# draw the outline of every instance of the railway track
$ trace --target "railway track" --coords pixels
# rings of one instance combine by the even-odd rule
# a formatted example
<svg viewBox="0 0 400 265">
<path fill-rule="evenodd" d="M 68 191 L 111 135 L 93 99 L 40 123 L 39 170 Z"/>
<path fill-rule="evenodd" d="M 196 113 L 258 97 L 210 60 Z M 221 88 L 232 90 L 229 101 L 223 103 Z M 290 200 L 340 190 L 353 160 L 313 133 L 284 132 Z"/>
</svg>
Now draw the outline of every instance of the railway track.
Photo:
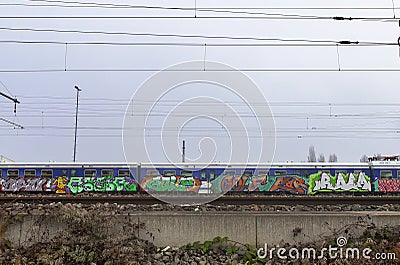
<svg viewBox="0 0 400 265">
<path fill-rule="evenodd" d="M 400 196 L 311 196 L 234 196 L 230 195 L 228 196 L 223 196 L 211 202 L 212 205 L 249 205 L 253 204 L 260 205 L 339 205 L 348 204 L 373 205 L 396 204 L 400 204 Z M 73 196 L 63 195 L 17 196 L 0 196 L 0 204 L 5 203 L 19 202 L 30 203 L 49 203 L 53 202 L 72 203 L 82 203 L 86 204 L 101 203 L 136 204 L 146 205 L 159 204 L 165 204 L 166 202 L 148 195 L 138 196 L 120 196 Z M 167 202 L 175 201 L 179 204 L 179 202 L 188 202 L 188 204 L 199 203 L 204 202 L 204 197 L 200 196 L 181 196 L 173 197 L 169 196 Z"/>
</svg>

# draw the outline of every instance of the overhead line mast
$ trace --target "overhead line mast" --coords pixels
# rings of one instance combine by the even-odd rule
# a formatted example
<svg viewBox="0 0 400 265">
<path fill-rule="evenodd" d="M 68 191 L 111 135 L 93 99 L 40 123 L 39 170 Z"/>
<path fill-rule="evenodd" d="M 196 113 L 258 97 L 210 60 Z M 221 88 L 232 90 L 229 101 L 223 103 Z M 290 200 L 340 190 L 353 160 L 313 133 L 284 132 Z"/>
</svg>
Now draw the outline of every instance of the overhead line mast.
<svg viewBox="0 0 400 265">
<path fill-rule="evenodd" d="M 0 92 L 0 95 L 14 102 L 14 113 L 16 113 L 16 108 L 17 104 L 18 104 L 21 102 L 16 99 L 18 98 L 14 98 L 4 93 Z M 15 126 L 16 127 L 20 127 L 18 128 L 23 129 L 25 128 L 21 125 L 14 122 L 8 120 L 4 118 L 0 118 L 1 121 L 8 123 Z"/>
</svg>

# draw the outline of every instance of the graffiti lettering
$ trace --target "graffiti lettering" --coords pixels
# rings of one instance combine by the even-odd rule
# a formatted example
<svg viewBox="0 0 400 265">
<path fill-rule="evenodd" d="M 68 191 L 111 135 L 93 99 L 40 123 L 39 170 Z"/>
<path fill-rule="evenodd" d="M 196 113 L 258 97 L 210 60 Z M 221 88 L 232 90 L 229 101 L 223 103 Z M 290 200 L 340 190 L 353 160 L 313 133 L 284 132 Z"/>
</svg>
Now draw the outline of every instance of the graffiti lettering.
<svg viewBox="0 0 400 265">
<path fill-rule="evenodd" d="M 193 178 L 194 177 L 184 178 L 181 176 L 174 176 L 170 178 L 162 178 L 159 176 L 146 176 L 142 182 L 142 186 L 146 191 L 167 192 L 198 192 L 202 184 L 201 180 Z"/>
<path fill-rule="evenodd" d="M 262 190 L 266 182 L 266 176 L 241 176 L 243 177 L 235 176 L 223 176 L 221 175 L 211 182 L 211 189 L 213 193 L 223 193 L 231 190 L 234 191 L 257 191 Z"/>
<path fill-rule="evenodd" d="M 317 192 L 328 192 L 337 191 L 341 192 L 345 191 L 360 192 L 364 192 L 371 191 L 371 185 L 370 178 L 361 171 L 358 175 L 351 173 L 348 174 L 340 173 L 339 172 L 337 176 L 333 176 L 327 173 L 323 172 L 319 172 L 310 176 L 309 194 L 314 194 Z"/>
<path fill-rule="evenodd" d="M 47 182 L 50 180 L 46 178 L 7 178 L 5 179 L 1 179 L 0 182 L 0 190 L 3 191 L 10 191 L 14 192 L 19 191 L 44 191 L 46 190 Z"/>
<path fill-rule="evenodd" d="M 381 179 L 377 181 L 375 181 L 375 191 L 384 192 L 400 192 L 400 180 L 396 179 Z"/>
<path fill-rule="evenodd" d="M 276 177 L 276 178 L 274 183 L 269 190 L 270 191 L 280 191 L 292 193 L 297 194 L 306 194 L 308 190 L 308 185 L 303 178 L 295 176 L 283 176 L 279 177 Z"/>
<path fill-rule="evenodd" d="M 89 192 L 93 191 L 108 192 L 123 191 L 127 191 L 131 192 L 137 190 L 137 185 L 135 181 L 130 178 L 126 177 L 113 177 L 107 176 L 109 177 L 102 177 L 98 178 L 94 177 L 71 177 L 68 182 L 67 186 L 70 192 L 74 194 L 82 192 Z"/>
<path fill-rule="evenodd" d="M 281 191 L 293 193 L 298 194 L 303 194 L 307 193 L 308 187 L 306 180 L 299 176 L 244 176 L 240 177 L 226 176 L 219 176 L 217 179 L 211 182 L 212 186 L 211 189 L 213 193 L 217 193 L 226 192 L 230 190 L 235 191 Z"/>
</svg>

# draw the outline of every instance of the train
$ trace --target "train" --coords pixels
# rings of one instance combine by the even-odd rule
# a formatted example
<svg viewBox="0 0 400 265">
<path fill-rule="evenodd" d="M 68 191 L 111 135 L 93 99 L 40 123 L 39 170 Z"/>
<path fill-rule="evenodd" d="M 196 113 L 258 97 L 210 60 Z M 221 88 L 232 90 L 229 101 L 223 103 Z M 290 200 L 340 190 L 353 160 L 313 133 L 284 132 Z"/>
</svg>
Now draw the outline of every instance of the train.
<svg viewBox="0 0 400 265">
<path fill-rule="evenodd" d="M 229 192 L 241 192 L 284 193 L 306 195 L 333 193 L 352 193 L 356 194 L 375 193 L 391 193 L 400 192 L 400 161 L 372 161 L 364 163 L 290 163 L 242 164 L 200 164 L 180 163 L 175 165 L 162 163 L 158 164 L 140 163 L 14 163 L 0 163 L 0 192 L 32 192 L 66 194 L 78 194 L 87 192 L 128 193 L 152 192 L 157 193 L 219 194 Z"/>
</svg>

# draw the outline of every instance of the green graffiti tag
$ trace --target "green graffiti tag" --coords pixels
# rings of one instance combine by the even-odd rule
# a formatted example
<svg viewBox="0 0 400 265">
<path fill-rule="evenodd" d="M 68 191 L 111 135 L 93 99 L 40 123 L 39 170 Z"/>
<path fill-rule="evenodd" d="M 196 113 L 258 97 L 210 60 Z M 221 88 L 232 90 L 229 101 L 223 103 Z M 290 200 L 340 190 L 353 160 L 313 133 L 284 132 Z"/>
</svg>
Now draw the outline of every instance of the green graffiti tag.
<svg viewBox="0 0 400 265">
<path fill-rule="evenodd" d="M 108 176 L 106 177 L 102 177 L 98 178 L 94 177 L 72 177 L 69 179 L 68 186 L 70 192 L 74 194 L 82 192 L 107 192 L 126 191 L 133 192 L 137 190 L 137 184 L 132 180 L 128 178 L 124 177 L 114 177 Z"/>
<path fill-rule="evenodd" d="M 331 174 L 323 172 L 319 172 L 314 174 L 310 175 L 309 180 L 309 185 L 308 194 L 314 194 L 318 192 L 343 192 L 347 191 L 352 192 L 366 192 L 371 191 L 371 183 L 370 178 L 366 174 L 362 172 L 356 173 L 339 173 L 333 177 Z"/>
<path fill-rule="evenodd" d="M 176 180 L 172 179 L 171 180 L 167 179 L 168 180 L 154 179 L 150 179 L 146 184 L 145 189 L 160 192 L 164 192 L 169 191 L 167 192 L 175 191 L 182 192 L 187 191 L 187 188 L 192 187 L 193 187 L 194 183 L 193 179 L 183 179 L 178 182 L 180 183 L 176 183 Z"/>
</svg>

